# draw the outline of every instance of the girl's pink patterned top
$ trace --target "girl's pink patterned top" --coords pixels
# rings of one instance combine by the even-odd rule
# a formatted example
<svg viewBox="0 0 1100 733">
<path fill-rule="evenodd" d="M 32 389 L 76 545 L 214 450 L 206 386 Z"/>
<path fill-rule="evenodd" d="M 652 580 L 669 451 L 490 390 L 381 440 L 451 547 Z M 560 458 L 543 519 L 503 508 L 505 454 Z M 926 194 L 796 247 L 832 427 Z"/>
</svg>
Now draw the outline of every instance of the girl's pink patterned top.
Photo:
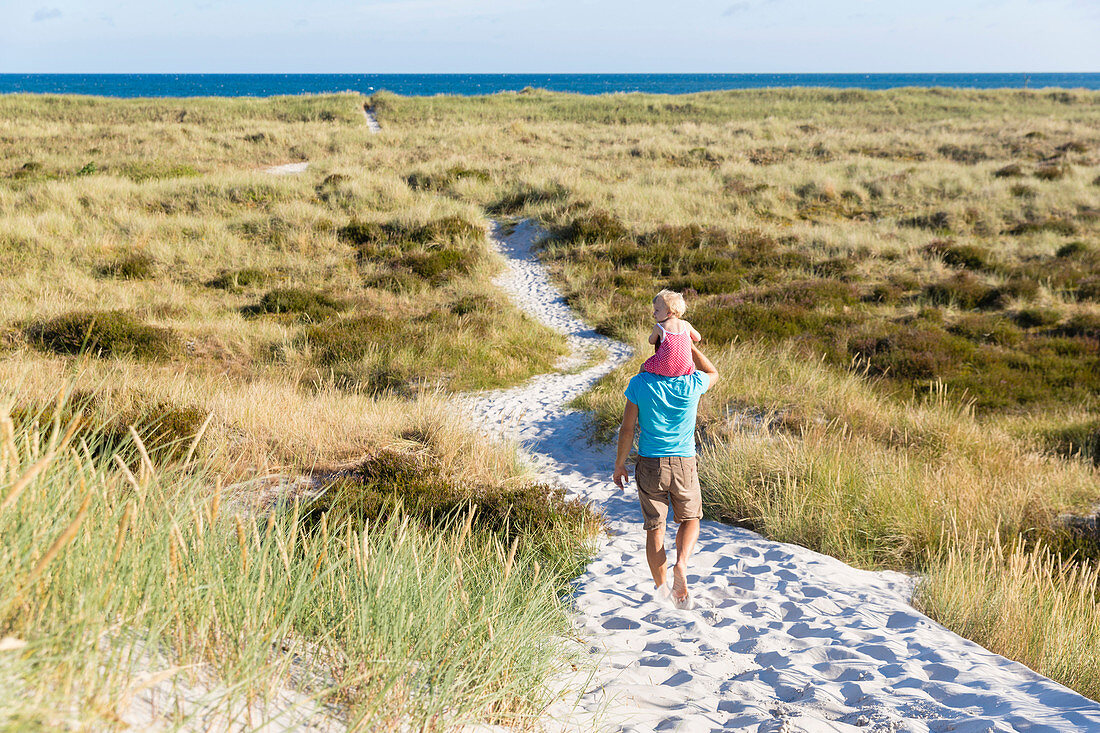
<svg viewBox="0 0 1100 733">
<path fill-rule="evenodd" d="M 692 374 L 695 370 L 691 352 L 691 341 L 690 328 L 678 333 L 672 333 L 665 331 L 664 327 L 658 324 L 662 332 L 662 337 L 656 353 L 643 363 L 643 370 L 650 373 L 668 377 L 684 376 Z"/>
</svg>

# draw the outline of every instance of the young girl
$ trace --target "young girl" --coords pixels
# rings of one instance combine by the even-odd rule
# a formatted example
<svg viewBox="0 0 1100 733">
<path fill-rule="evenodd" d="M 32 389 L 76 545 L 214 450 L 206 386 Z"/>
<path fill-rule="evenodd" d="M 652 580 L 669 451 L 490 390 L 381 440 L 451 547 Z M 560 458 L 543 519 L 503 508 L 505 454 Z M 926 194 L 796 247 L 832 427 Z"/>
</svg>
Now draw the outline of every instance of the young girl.
<svg viewBox="0 0 1100 733">
<path fill-rule="evenodd" d="M 661 290 L 653 300 L 654 309 L 653 314 L 657 322 L 649 337 L 649 343 L 656 345 L 655 354 L 643 363 L 642 371 L 668 377 L 684 376 L 693 373 L 694 367 L 691 351 L 691 343 L 701 341 L 701 335 L 687 321 L 681 320 L 687 306 L 681 294 L 668 290 Z"/>
</svg>

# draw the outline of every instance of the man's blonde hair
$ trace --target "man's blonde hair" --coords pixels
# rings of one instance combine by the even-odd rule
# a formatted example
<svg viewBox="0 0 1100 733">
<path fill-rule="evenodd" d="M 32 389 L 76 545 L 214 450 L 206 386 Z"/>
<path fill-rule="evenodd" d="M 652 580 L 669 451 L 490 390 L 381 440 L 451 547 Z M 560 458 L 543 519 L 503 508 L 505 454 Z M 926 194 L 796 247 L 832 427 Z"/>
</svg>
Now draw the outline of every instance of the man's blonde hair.
<svg viewBox="0 0 1100 733">
<path fill-rule="evenodd" d="M 654 302 L 659 300 L 663 302 L 670 314 L 678 318 L 682 317 L 686 311 L 686 301 L 680 293 L 666 289 L 664 289 L 655 296 Z"/>
</svg>

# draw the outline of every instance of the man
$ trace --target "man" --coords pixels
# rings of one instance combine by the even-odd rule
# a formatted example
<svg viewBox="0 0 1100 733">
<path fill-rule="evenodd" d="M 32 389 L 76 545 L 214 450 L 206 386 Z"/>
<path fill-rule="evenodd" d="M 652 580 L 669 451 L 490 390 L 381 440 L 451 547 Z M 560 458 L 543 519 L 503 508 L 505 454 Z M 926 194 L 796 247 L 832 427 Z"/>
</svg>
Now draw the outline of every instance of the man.
<svg viewBox="0 0 1100 733">
<path fill-rule="evenodd" d="M 698 539 L 702 505 L 696 465 L 694 435 L 698 400 L 720 377 L 712 364 L 693 344 L 691 357 L 697 370 L 688 376 L 665 377 L 642 371 L 632 378 L 625 392 L 627 400 L 619 433 L 617 454 L 613 480 L 621 490 L 630 479 L 626 464 L 633 442 L 635 425 L 639 426 L 638 457 L 635 476 L 646 532 L 646 556 L 658 594 L 664 592 L 667 570 L 664 542 L 667 508 L 671 504 L 675 521 L 679 524 L 675 538 L 677 553 L 673 573 L 672 598 L 681 606 L 687 605 L 689 598 L 686 573 L 687 563 Z"/>
</svg>

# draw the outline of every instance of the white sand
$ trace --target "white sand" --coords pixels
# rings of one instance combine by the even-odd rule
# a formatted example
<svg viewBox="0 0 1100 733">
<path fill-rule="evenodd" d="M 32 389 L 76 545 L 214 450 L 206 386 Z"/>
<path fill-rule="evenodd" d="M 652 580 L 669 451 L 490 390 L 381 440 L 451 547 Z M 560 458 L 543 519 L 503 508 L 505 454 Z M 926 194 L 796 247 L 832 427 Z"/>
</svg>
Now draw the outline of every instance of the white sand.
<svg viewBox="0 0 1100 733">
<path fill-rule="evenodd" d="M 309 162 L 300 162 L 298 163 L 291 163 L 265 168 L 263 172 L 273 175 L 292 175 L 305 172 L 309 166 Z"/>
<path fill-rule="evenodd" d="M 376 134 L 381 132 L 382 128 L 378 122 L 374 113 L 370 108 L 363 106 L 362 111 L 368 128 L 371 132 Z"/>
<path fill-rule="evenodd" d="M 494 229 L 494 238 L 509 266 L 497 282 L 530 315 L 567 334 L 576 355 L 604 346 L 610 355 L 606 362 L 575 374 L 544 374 L 515 389 L 479 394 L 466 400 L 486 429 L 523 441 L 543 478 L 591 501 L 609 517 L 609 534 L 586 573 L 575 583 L 576 625 L 599 664 L 594 680 L 573 680 L 579 689 L 548 712 L 547 729 L 659 730 L 846 731 L 1100 731 L 1100 705 L 956 635 L 914 610 L 908 603 L 913 581 L 899 573 L 862 571 L 801 547 L 766 540 L 753 532 L 705 521 L 688 577 L 697 608 L 683 612 L 656 598 L 644 557 L 644 537 L 633 484 L 622 493 L 611 484 L 615 448 L 589 444 L 583 415 L 563 405 L 630 355 L 627 346 L 599 336 L 573 316 L 530 250 L 540 231 L 525 222 L 507 236 Z M 673 562 L 672 523 L 667 540 Z"/>
</svg>

